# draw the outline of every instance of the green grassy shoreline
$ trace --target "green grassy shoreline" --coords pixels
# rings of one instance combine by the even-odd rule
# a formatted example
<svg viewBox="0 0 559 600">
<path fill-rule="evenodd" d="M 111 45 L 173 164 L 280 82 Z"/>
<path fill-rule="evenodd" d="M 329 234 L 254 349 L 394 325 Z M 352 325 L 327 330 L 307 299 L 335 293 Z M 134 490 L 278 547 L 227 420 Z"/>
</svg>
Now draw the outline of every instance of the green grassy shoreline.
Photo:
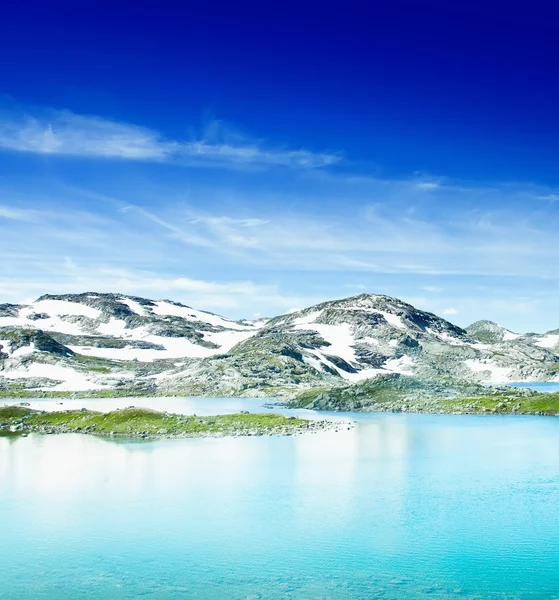
<svg viewBox="0 0 559 600">
<path fill-rule="evenodd" d="M 57 434 L 62 433 L 79 433 L 96 435 L 151 438 L 217 437 L 232 436 L 290 435 L 333 428 L 339 428 L 341 424 L 324 421 L 314 421 L 268 413 L 242 413 L 201 417 L 167 413 L 144 408 L 130 407 L 105 413 L 85 409 L 49 412 L 36 410 L 20 405 L 0 406 L 0 432 L 25 435 L 31 433 Z"/>
<path fill-rule="evenodd" d="M 292 389 L 288 395 L 284 389 L 266 389 L 264 395 L 258 398 L 280 401 L 281 405 L 290 408 L 306 408 L 316 410 L 368 412 L 400 412 L 442 414 L 503 414 L 559 416 L 559 392 L 543 393 L 524 388 L 502 387 L 489 388 L 465 382 L 441 381 L 398 376 L 387 376 L 354 384 L 333 388 L 310 388 L 297 392 Z M 136 389 L 91 390 L 78 392 L 12 389 L 0 391 L 0 399 L 22 400 L 35 398 L 40 399 L 77 399 L 182 397 L 176 393 L 151 393 Z M 257 398 L 251 394 L 242 394 L 237 390 L 220 397 Z M 217 397 L 213 395 L 198 394 L 198 397 Z"/>
<path fill-rule="evenodd" d="M 485 396 L 445 398 L 416 398 L 396 393 L 376 393 L 346 397 L 342 394 L 318 391 L 303 394 L 287 405 L 292 407 L 336 411 L 415 413 L 440 414 L 486 414 L 552 416 L 559 416 L 559 393 L 495 393 Z"/>
</svg>

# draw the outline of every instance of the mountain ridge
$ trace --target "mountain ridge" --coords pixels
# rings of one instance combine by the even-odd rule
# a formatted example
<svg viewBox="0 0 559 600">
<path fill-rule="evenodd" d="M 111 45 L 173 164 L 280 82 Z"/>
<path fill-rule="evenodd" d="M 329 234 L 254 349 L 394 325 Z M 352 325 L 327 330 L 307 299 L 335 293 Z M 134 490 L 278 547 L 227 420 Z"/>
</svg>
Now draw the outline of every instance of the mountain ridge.
<svg viewBox="0 0 559 600">
<path fill-rule="evenodd" d="M 559 377 L 559 329 L 542 334 L 516 334 L 491 321 L 478 321 L 465 328 L 401 300 L 381 294 L 361 294 L 322 303 L 259 321 L 233 320 L 171 300 L 155 300 L 121 294 L 86 292 L 78 294 L 44 294 L 28 305 L 0 304 L 0 389 L 70 391 L 136 389 L 140 393 L 170 393 L 200 395 L 281 395 L 312 387 L 350 385 L 380 376 L 394 374 L 431 380 L 444 376 L 477 384 L 505 383 L 509 381 L 549 381 Z"/>
</svg>

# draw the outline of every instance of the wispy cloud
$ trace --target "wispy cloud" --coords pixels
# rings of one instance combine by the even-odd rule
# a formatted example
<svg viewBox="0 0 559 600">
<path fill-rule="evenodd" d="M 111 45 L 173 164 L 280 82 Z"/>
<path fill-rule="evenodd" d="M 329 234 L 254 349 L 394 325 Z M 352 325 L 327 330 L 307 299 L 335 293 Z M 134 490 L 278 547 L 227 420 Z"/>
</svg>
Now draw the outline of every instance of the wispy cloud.
<svg viewBox="0 0 559 600">
<path fill-rule="evenodd" d="M 353 204 L 350 212 L 343 205 L 337 210 L 321 214 L 309 214 L 301 206 L 295 213 L 280 206 L 254 206 L 249 210 L 238 207 L 245 214 L 210 214 L 199 206 L 172 206 L 145 216 L 171 232 L 174 238 L 188 245 L 208 248 L 249 268 L 439 275 L 534 275 L 559 277 L 559 252 L 553 242 L 559 221 L 559 214 L 525 211 L 520 219 L 517 211 L 511 209 L 512 194 L 486 194 L 487 209 L 472 209 L 470 204 L 460 207 L 458 201 L 466 203 L 467 192 L 449 191 L 451 202 L 433 218 L 431 204 L 415 204 L 412 211 L 402 209 L 408 183 L 381 183 L 388 197 L 398 196 L 400 204 L 382 199 L 370 205 Z M 324 196 L 324 204 L 333 204 L 329 196 Z"/>
<path fill-rule="evenodd" d="M 440 188 L 441 186 L 440 182 L 434 181 L 421 181 L 416 184 L 417 188 L 424 190 L 435 190 Z"/>
<path fill-rule="evenodd" d="M 203 165 L 240 165 L 277 166 L 306 169 L 324 167 L 338 163 L 342 159 L 341 155 L 323 152 L 313 152 L 306 149 L 294 149 L 276 148 L 262 141 L 251 139 L 247 136 L 228 136 L 226 126 L 218 120 L 211 129 L 211 137 L 205 133 L 200 139 L 182 140 L 167 139 L 159 132 L 133 124 L 122 123 L 96 116 L 79 115 L 68 111 L 37 111 L 41 114 L 16 114 L 4 111 L 0 116 L 0 148 L 20 152 L 27 152 L 48 155 L 63 155 L 112 159 L 185 162 Z"/>
<path fill-rule="evenodd" d="M 425 178 L 392 179 L 362 175 L 355 179 L 335 170 L 292 169 L 281 173 L 228 172 L 216 177 L 179 170 L 169 182 L 167 169 L 152 168 L 142 181 L 125 175 L 139 171 L 128 163 L 120 166 L 118 180 L 108 177 L 79 189 L 71 169 L 59 168 L 28 178 L 3 179 L 0 195 L 0 301 L 16 301 L 46 292 L 97 290 L 170 298 L 232 316 L 268 315 L 320 301 L 364 291 L 391 294 L 416 301 L 420 307 L 457 319 L 462 326 L 481 317 L 504 321 L 510 329 L 551 329 L 559 325 L 553 310 L 559 296 L 559 250 L 555 242 L 559 216 L 556 203 L 537 200 L 557 192 L 551 187 L 505 184 L 477 185 L 445 179 L 433 194 L 417 187 Z M 551 308 L 545 313 L 537 300 L 544 288 L 557 291 L 546 301 Z M 530 290 L 520 302 L 518 289 Z M 216 144 L 216 135 L 208 135 L 208 143 Z M 481 289 L 489 281 L 492 289 Z M 236 145 L 239 137 L 227 142 Z"/>
<path fill-rule="evenodd" d="M 555 193 L 549 193 L 549 194 L 537 196 L 537 198 L 541 200 L 545 200 L 551 202 L 555 202 L 559 201 L 559 194 Z"/>
<path fill-rule="evenodd" d="M 8 206 L 4 206 L 0 205 L 0 219 L 6 219 L 18 221 L 30 221 L 35 220 L 40 217 L 41 212 L 33 209 L 20 209 Z"/>
<path fill-rule="evenodd" d="M 93 267 L 78 262 L 67 256 L 62 262 L 43 264 L 43 275 L 36 274 L 34 278 L 29 278 L 22 275 L 0 280 L 0 299 L 18 303 L 28 302 L 45 293 L 76 293 L 85 291 L 108 292 L 143 296 L 155 299 L 172 299 L 203 309 L 246 318 L 261 311 L 270 316 L 285 312 L 295 303 L 305 306 L 317 302 L 320 297 L 281 293 L 277 285 L 260 285 L 249 280 L 215 281 L 208 281 L 186 277 L 162 276 L 156 272 L 138 269 L 126 269 L 100 265 Z M 51 278 L 56 272 L 56 282 Z"/>
</svg>

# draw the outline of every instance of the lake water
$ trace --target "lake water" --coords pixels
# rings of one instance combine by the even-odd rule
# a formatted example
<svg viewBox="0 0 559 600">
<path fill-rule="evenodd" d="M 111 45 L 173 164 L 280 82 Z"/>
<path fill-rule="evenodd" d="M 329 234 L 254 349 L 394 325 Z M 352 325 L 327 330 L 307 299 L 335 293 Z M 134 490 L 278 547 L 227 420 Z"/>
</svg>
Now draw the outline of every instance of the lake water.
<svg viewBox="0 0 559 600">
<path fill-rule="evenodd" d="M 540 599 L 559 598 L 559 419 L 550 417 L 409 415 L 338 413 L 326 416 L 359 421 L 354 429 L 289 437 L 270 437 L 172 440 L 143 442 L 97 438 L 77 434 L 0 438 L 0 598 L 17 600 L 132 599 L 322 599 L 483 598 Z M 159 398 L 138 400 L 40 401 L 42 407 L 96 406 L 103 410 L 134 404 L 199 415 L 262 409 L 260 400 Z M 324 419 L 324 413 L 296 412 Z"/>
<path fill-rule="evenodd" d="M 559 391 L 559 382 L 529 382 L 527 383 L 517 383 L 507 384 L 516 387 L 524 387 L 532 389 L 539 392 L 548 393 L 555 392 Z"/>
</svg>

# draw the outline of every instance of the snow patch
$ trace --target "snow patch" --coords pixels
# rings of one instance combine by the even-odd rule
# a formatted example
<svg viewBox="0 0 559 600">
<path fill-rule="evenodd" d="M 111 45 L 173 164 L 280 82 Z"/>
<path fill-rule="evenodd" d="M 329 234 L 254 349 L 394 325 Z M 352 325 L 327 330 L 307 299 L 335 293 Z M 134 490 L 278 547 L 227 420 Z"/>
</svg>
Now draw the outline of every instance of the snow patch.
<svg viewBox="0 0 559 600">
<path fill-rule="evenodd" d="M 102 389 L 104 386 L 89 381 L 83 374 L 72 369 L 50 364 L 36 363 L 32 363 L 24 370 L 2 371 L 3 377 L 14 379 L 40 378 L 63 381 L 54 387 L 44 388 L 45 389 L 56 391 L 85 391 L 95 389 Z"/>
<path fill-rule="evenodd" d="M 559 342 L 559 334 L 548 334 L 539 339 L 534 345 L 545 348 L 552 348 L 556 346 Z"/>
<path fill-rule="evenodd" d="M 355 310 L 363 312 L 374 313 L 382 315 L 387 322 L 391 325 L 398 328 L 402 329 L 406 329 L 406 325 L 405 325 L 400 317 L 389 312 L 367 307 L 357 305 L 355 306 L 344 307 L 338 310 L 346 311 L 349 310 Z"/>
<path fill-rule="evenodd" d="M 41 319 L 37 321 L 29 320 L 25 318 L 9 317 L 0 317 L 0 327 L 23 327 L 35 330 L 40 329 L 47 332 L 53 331 L 70 335 L 87 335 L 88 333 L 77 323 L 68 322 L 57 316 L 46 319 Z"/>
<path fill-rule="evenodd" d="M 399 316 L 383 311 L 377 310 L 373 312 L 381 314 L 389 324 L 401 329 L 406 329 L 406 327 Z"/>
<path fill-rule="evenodd" d="M 322 311 L 313 311 L 304 316 L 298 317 L 293 320 L 293 325 L 297 328 L 301 325 L 310 324 L 315 322 L 317 318 L 321 315 Z"/>
<path fill-rule="evenodd" d="M 509 330 L 505 330 L 503 338 L 503 341 L 509 341 L 514 340 L 520 337 L 521 337 L 521 335 L 510 331 Z"/>
<path fill-rule="evenodd" d="M 142 316 L 146 315 L 146 309 L 138 302 L 126 297 L 119 298 L 119 302 L 126 305 L 136 314 Z"/>
<path fill-rule="evenodd" d="M 382 368 L 370 368 L 361 370 L 356 373 L 348 373 L 346 379 L 355 382 L 362 381 L 368 379 L 374 378 L 380 375 L 385 374 L 383 375 L 394 373 L 405 375 L 413 375 L 413 368 L 416 364 L 411 357 L 405 355 L 397 359 L 391 359 L 387 361 Z"/>
<path fill-rule="evenodd" d="M 11 355 L 12 358 L 16 358 L 25 356 L 31 354 L 36 351 L 35 345 L 36 344 L 32 343 L 31 344 L 24 346 L 21 347 L 14 351 Z"/>
<path fill-rule="evenodd" d="M 254 329 L 254 325 L 243 325 L 211 313 L 206 312 L 183 306 L 178 306 L 166 301 L 157 301 L 152 309 L 153 313 L 160 315 L 175 316 L 181 317 L 190 321 L 201 321 L 212 325 L 229 329 L 246 330 Z"/>
<path fill-rule="evenodd" d="M 70 349 L 81 354 L 114 360 L 121 360 L 125 361 L 134 360 L 145 362 L 152 362 L 159 359 L 190 358 L 203 358 L 219 352 L 219 350 L 207 348 L 196 344 L 185 338 L 175 338 L 152 335 L 144 335 L 141 339 L 155 344 L 163 346 L 164 350 L 136 348 L 132 347 L 122 348 L 104 348 L 77 346 L 69 346 Z"/>
<path fill-rule="evenodd" d="M 0 353 L 11 355 L 9 341 L 7 340 L 0 339 Z"/>
<path fill-rule="evenodd" d="M 26 318 L 33 313 L 45 313 L 52 317 L 53 315 L 58 316 L 83 316 L 95 319 L 99 318 L 102 314 L 100 310 L 83 304 L 59 300 L 41 300 L 21 309 L 19 315 L 21 317 Z"/>
<path fill-rule="evenodd" d="M 331 343 L 327 350 L 327 354 L 338 356 L 350 364 L 356 362 L 355 352 L 353 346 L 356 342 L 353 334 L 350 325 L 345 323 L 334 325 L 312 323 L 312 326 L 307 324 L 300 324 L 295 326 L 295 329 L 302 330 L 313 330 L 318 332 L 324 340 Z"/>
<path fill-rule="evenodd" d="M 404 375 L 413 375 L 413 367 L 416 365 L 413 359 L 407 355 L 403 355 L 403 356 L 397 359 L 390 359 L 384 364 L 384 368 L 389 371 L 394 373 L 398 373 Z"/>
<path fill-rule="evenodd" d="M 131 337 L 132 335 L 131 331 L 126 327 L 127 325 L 125 321 L 111 317 L 107 323 L 103 323 L 99 325 L 97 329 L 99 333 L 109 336 L 118 337 Z"/>
<path fill-rule="evenodd" d="M 204 339 L 219 346 L 219 349 L 215 349 L 212 353 L 225 353 L 239 343 L 255 335 L 256 331 L 248 330 L 250 331 L 240 331 L 236 330 L 234 331 L 204 332 Z"/>
<path fill-rule="evenodd" d="M 319 359 L 315 356 L 303 356 L 303 362 L 311 366 L 317 370 L 317 371 L 322 373 L 323 371 L 323 367 L 322 369 L 323 364 L 320 359 Z"/>
<path fill-rule="evenodd" d="M 510 374 L 513 368 L 507 367 L 501 367 L 491 362 L 486 362 L 469 359 L 463 363 L 472 371 L 478 373 L 486 371 L 490 373 L 489 383 L 505 383 L 511 381 Z"/>
<path fill-rule="evenodd" d="M 364 344 L 376 345 L 380 345 L 380 343 L 378 339 L 370 337 L 365 337 L 360 339 L 356 341 Z"/>
<path fill-rule="evenodd" d="M 451 345 L 460 346 L 464 346 L 469 344 L 451 335 L 447 331 L 439 332 L 436 331 L 431 328 L 426 328 L 426 332 Z"/>
</svg>

